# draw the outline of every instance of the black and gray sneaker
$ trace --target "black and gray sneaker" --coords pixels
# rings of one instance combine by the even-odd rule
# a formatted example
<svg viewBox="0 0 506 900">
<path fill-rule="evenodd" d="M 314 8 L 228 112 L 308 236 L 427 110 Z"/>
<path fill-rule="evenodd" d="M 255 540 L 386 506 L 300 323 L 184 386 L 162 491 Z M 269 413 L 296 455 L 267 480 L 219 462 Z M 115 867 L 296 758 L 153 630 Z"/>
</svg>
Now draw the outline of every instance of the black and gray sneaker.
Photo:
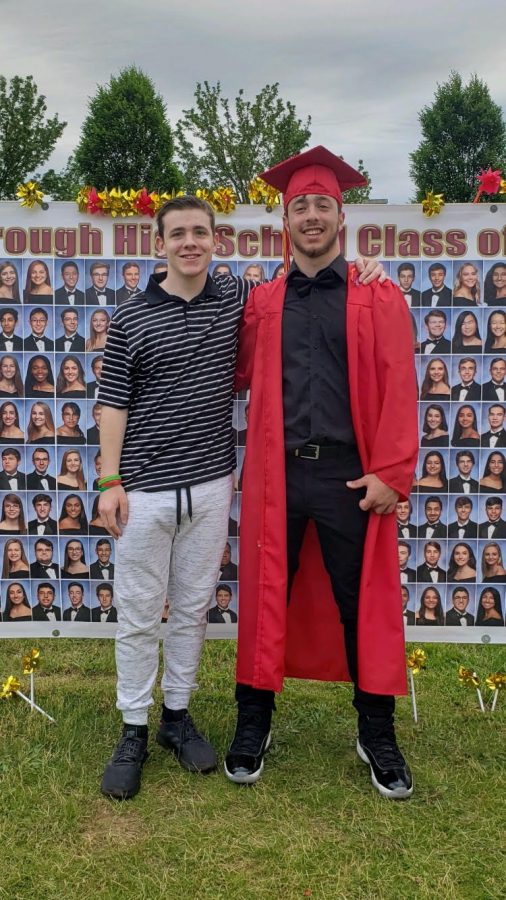
<svg viewBox="0 0 506 900">
<path fill-rule="evenodd" d="M 142 768 L 148 756 L 146 738 L 138 736 L 136 726 L 125 726 L 120 740 L 110 760 L 107 764 L 101 782 L 101 792 L 110 797 L 123 800 L 131 798 L 137 794 L 140 789 Z"/>
<path fill-rule="evenodd" d="M 189 713 L 185 711 L 183 717 L 178 721 L 166 722 L 162 718 L 156 738 L 157 742 L 164 748 L 173 752 L 181 766 L 191 772 L 208 773 L 217 767 L 217 758 L 213 747 L 197 730 Z"/>
<path fill-rule="evenodd" d="M 269 748 L 271 741 L 271 726 L 272 710 L 264 707 L 256 707 L 250 706 L 239 707 L 238 718 L 235 735 L 225 759 L 224 770 L 227 778 L 236 783 L 243 784 L 253 784 L 261 777 L 264 766 L 264 755 Z"/>
<path fill-rule="evenodd" d="M 356 748 L 359 758 L 370 766 L 372 783 L 382 796 L 394 800 L 408 799 L 413 793 L 413 784 L 410 770 L 397 744 L 394 727 L 393 719 L 368 720 L 367 724 L 363 727 L 359 724 L 359 735 Z"/>
</svg>

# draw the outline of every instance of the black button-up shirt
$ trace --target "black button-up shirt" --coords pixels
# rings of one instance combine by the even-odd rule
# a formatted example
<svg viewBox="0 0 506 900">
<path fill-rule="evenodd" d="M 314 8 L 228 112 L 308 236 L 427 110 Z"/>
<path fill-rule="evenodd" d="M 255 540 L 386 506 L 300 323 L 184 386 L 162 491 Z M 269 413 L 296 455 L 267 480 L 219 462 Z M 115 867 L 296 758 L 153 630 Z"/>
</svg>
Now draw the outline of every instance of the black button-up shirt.
<svg viewBox="0 0 506 900">
<path fill-rule="evenodd" d="M 282 368 L 285 446 L 289 451 L 309 443 L 322 444 L 356 444 L 350 409 L 346 337 L 346 301 L 347 263 L 341 254 L 328 267 L 322 270 L 313 278 L 306 277 L 294 263 L 288 273 L 282 325 Z"/>
</svg>

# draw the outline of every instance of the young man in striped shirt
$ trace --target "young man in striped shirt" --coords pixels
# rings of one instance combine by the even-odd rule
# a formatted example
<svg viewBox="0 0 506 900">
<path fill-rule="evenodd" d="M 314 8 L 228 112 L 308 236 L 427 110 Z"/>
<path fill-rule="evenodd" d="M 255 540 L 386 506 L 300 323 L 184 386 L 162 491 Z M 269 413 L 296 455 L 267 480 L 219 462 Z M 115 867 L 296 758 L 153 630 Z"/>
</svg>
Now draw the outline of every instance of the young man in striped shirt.
<svg viewBox="0 0 506 900">
<path fill-rule="evenodd" d="M 207 271 L 216 247 L 214 215 L 210 206 L 194 197 L 180 197 L 165 203 L 158 216 L 157 250 L 167 256 L 168 271 L 152 276 L 144 293 L 120 305 L 112 319 L 105 351 L 98 401 L 103 405 L 100 432 L 102 461 L 100 511 L 110 533 L 117 539 L 115 588 L 118 611 L 116 649 L 118 702 L 124 721 L 123 734 L 104 772 L 101 788 L 106 795 L 122 799 L 134 796 L 140 788 L 141 770 L 147 756 L 147 720 L 157 673 L 160 619 L 167 594 L 170 602 L 164 657 L 162 718 L 156 738 L 189 771 L 208 772 L 217 766 L 215 750 L 196 729 L 187 708 L 195 682 L 206 626 L 206 615 L 216 584 L 227 534 L 235 464 L 235 451 L 232 427 L 232 399 L 238 324 L 251 283 L 228 275 L 213 281 Z"/>
</svg>

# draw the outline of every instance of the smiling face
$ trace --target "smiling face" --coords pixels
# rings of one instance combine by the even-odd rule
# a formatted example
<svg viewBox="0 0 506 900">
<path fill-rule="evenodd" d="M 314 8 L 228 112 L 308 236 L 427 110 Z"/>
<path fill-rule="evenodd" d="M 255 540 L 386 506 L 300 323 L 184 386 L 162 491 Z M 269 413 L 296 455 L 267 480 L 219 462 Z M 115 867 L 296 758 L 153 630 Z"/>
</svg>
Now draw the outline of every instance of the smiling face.
<svg viewBox="0 0 506 900">
<path fill-rule="evenodd" d="M 10 403 L 5 403 L 2 413 L 2 418 L 3 424 L 7 427 L 13 426 L 16 421 L 16 409 L 14 405 Z"/>
<path fill-rule="evenodd" d="M 24 603 L 24 593 L 20 584 L 15 584 L 9 585 L 7 595 L 10 601 L 13 606 L 18 606 Z"/>
<path fill-rule="evenodd" d="M 36 450 L 33 455 L 32 459 L 34 466 L 35 471 L 39 474 L 44 474 L 48 468 L 49 462 L 49 453 L 44 450 Z"/>
<path fill-rule="evenodd" d="M 461 327 L 462 334 L 464 338 L 473 338 L 476 334 L 477 328 L 477 324 L 475 319 L 473 315 L 467 314 L 463 319 Z"/>
<path fill-rule="evenodd" d="M 43 336 L 45 329 L 47 325 L 47 317 L 41 312 L 33 312 L 30 316 L 30 323 L 33 334 L 38 338 Z"/>
<path fill-rule="evenodd" d="M 42 358 L 36 358 L 32 360 L 30 367 L 30 371 L 34 381 L 36 383 L 42 384 L 46 382 L 48 377 L 49 372 L 48 367 L 46 363 Z"/>
<path fill-rule="evenodd" d="M 489 463 L 489 469 L 491 474 L 498 476 L 502 475 L 504 468 L 504 464 L 502 458 L 499 453 L 495 453 L 490 456 Z"/>
<path fill-rule="evenodd" d="M 47 281 L 47 274 L 44 266 L 40 263 L 34 263 L 31 267 L 31 271 L 30 275 L 32 284 L 37 287 L 41 286 L 43 284 Z"/>
<path fill-rule="evenodd" d="M 484 561 L 487 566 L 494 567 L 501 563 L 501 556 L 498 545 L 493 544 L 489 544 L 484 548 L 483 555 Z"/>
<path fill-rule="evenodd" d="M 428 501 L 425 506 L 425 510 L 426 518 L 429 524 L 434 524 L 439 520 L 441 513 L 442 508 L 440 503 L 436 501 Z"/>
<path fill-rule="evenodd" d="M 496 360 L 491 364 L 490 368 L 490 372 L 492 380 L 497 384 L 502 384 L 505 378 L 506 374 L 506 361 L 502 360 Z"/>
<path fill-rule="evenodd" d="M 31 421 L 33 425 L 37 428 L 42 428 L 46 423 L 46 415 L 44 407 L 40 404 L 34 404 L 31 411 Z"/>
<path fill-rule="evenodd" d="M 434 477 L 440 475 L 442 468 L 441 460 L 437 455 L 433 454 L 429 454 L 426 458 L 425 463 L 426 470 L 428 475 Z"/>
<path fill-rule="evenodd" d="M 78 608 L 83 601 L 83 591 L 81 587 L 77 585 L 73 585 L 69 587 L 68 592 L 71 604 L 73 608 Z"/>
<path fill-rule="evenodd" d="M 16 323 L 16 317 L 11 313 L 4 312 L 0 317 L 0 321 L 4 335 L 8 336 L 12 335 L 14 331 Z"/>
<path fill-rule="evenodd" d="M 230 593 L 224 589 L 219 589 L 216 594 L 216 600 L 218 607 L 222 610 L 227 610 L 232 599 Z"/>
<path fill-rule="evenodd" d="M 492 406 L 489 410 L 488 414 L 488 418 L 491 430 L 497 430 L 502 428 L 504 422 L 505 414 L 505 410 L 500 406 Z"/>
<path fill-rule="evenodd" d="M 100 292 L 106 287 L 108 279 L 108 268 L 105 266 L 97 266 L 91 274 L 92 283 L 96 290 Z"/>
<path fill-rule="evenodd" d="M 12 541 L 9 545 L 7 549 L 7 554 L 8 558 L 11 563 L 18 563 L 22 558 L 22 549 L 21 544 L 17 541 Z"/>
<path fill-rule="evenodd" d="M 493 593 L 489 590 L 485 590 L 481 596 L 481 605 L 483 609 L 487 611 L 495 608 L 495 601 Z"/>
<path fill-rule="evenodd" d="M 498 292 L 506 289 L 506 266 L 500 265 L 494 269 L 492 276 L 492 281 Z"/>
<path fill-rule="evenodd" d="M 476 268 L 472 264 L 464 265 L 461 271 L 461 282 L 463 286 L 469 290 L 472 290 L 476 285 L 478 278 L 478 273 Z"/>
<path fill-rule="evenodd" d="M 39 604 L 44 608 L 48 608 L 51 607 L 54 601 L 55 594 L 53 588 L 49 586 L 40 586 L 37 590 L 37 596 Z"/>
<path fill-rule="evenodd" d="M 445 367 L 443 361 L 439 360 L 434 360 L 429 363 L 428 374 L 431 379 L 434 383 L 440 384 L 444 380 L 445 376 Z"/>
<path fill-rule="evenodd" d="M 69 541 L 67 545 L 67 551 L 68 557 L 71 562 L 78 562 L 82 559 L 83 553 L 83 549 L 79 541 Z"/>
<path fill-rule="evenodd" d="M 501 338 L 505 335 L 506 331 L 506 315 L 501 312 L 496 312 L 491 315 L 489 323 L 490 330 L 496 339 Z"/>
<path fill-rule="evenodd" d="M 476 362 L 469 360 L 463 360 L 459 365 L 459 373 L 461 380 L 463 384 L 467 384 L 471 383 L 474 379 L 476 372 Z"/>
<path fill-rule="evenodd" d="M 445 275 L 445 270 L 442 268 L 433 268 L 429 273 L 429 278 L 433 288 L 437 291 L 440 290 L 444 283 Z"/>
<path fill-rule="evenodd" d="M 0 364 L 0 373 L 2 378 L 8 381 L 13 380 L 15 376 L 16 372 L 16 364 L 14 358 L 9 356 L 4 356 Z"/>
<path fill-rule="evenodd" d="M 134 290 L 137 286 L 139 282 L 140 278 L 140 271 L 138 265 L 131 265 L 125 268 L 124 275 L 123 274 L 125 286 L 130 290 Z"/>
<path fill-rule="evenodd" d="M 67 385 L 74 385 L 78 381 L 79 377 L 79 369 L 75 361 L 68 359 L 63 362 L 62 368 L 62 373 Z"/>
<path fill-rule="evenodd" d="M 17 280 L 17 274 L 15 269 L 13 266 L 6 264 L 2 269 L 0 273 L 0 285 L 10 290 L 16 284 Z"/>
<path fill-rule="evenodd" d="M 400 567 L 402 568 L 406 566 L 409 558 L 410 553 L 408 548 L 403 545 L 398 545 L 398 559 Z"/>
<path fill-rule="evenodd" d="M 46 500 L 39 499 L 34 503 L 34 507 L 37 515 L 40 520 L 44 520 L 48 518 L 50 514 L 51 508 L 51 503 Z"/>
<path fill-rule="evenodd" d="M 66 459 L 66 469 L 68 473 L 75 474 L 80 470 L 81 466 L 81 461 L 80 454 L 76 451 L 68 451 Z"/>
<path fill-rule="evenodd" d="M 66 288 L 71 292 L 73 292 L 77 284 L 79 276 L 78 269 L 73 264 L 62 267 L 61 273 L 63 282 Z"/>
<path fill-rule="evenodd" d="M 425 560 L 429 566 L 437 566 L 441 555 L 441 551 L 432 544 L 428 544 L 424 549 Z"/>
<path fill-rule="evenodd" d="M 339 233 L 344 223 L 344 213 L 339 211 L 338 203 L 335 198 L 324 195 L 308 194 L 293 198 L 289 203 L 284 219 L 289 231 L 295 259 L 318 259 L 323 267 L 331 262 L 340 253 L 340 246 Z"/>
<path fill-rule="evenodd" d="M 429 407 L 426 414 L 426 422 L 431 431 L 433 431 L 441 427 L 442 423 L 442 417 L 441 412 L 433 407 Z"/>
<path fill-rule="evenodd" d="M 78 325 L 78 315 L 76 311 L 72 310 L 67 310 L 63 313 L 62 320 L 65 333 L 69 335 L 74 333 L 77 329 Z"/>
<path fill-rule="evenodd" d="M 79 414 L 71 407 L 67 405 L 63 407 L 62 412 L 62 419 L 65 426 L 70 429 L 74 429 L 76 427 L 79 420 Z"/>
<path fill-rule="evenodd" d="M 453 559 L 455 563 L 458 567 L 462 567 L 468 564 L 470 559 L 469 551 L 466 546 L 462 544 L 455 545 L 453 552 Z"/>
<path fill-rule="evenodd" d="M 97 334 L 102 334 L 106 333 L 108 328 L 109 322 L 109 317 L 105 312 L 100 310 L 93 313 L 91 320 L 91 326 Z"/>
<path fill-rule="evenodd" d="M 468 605 L 469 601 L 469 595 L 467 591 L 463 589 L 459 589 L 454 592 L 452 599 L 453 605 L 456 610 L 461 613 L 464 613 Z"/>
<path fill-rule="evenodd" d="M 104 586 L 99 588 L 98 593 L 98 598 L 101 608 L 105 610 L 110 608 L 112 605 L 113 597 L 112 592 L 109 587 Z"/>
<path fill-rule="evenodd" d="M 81 516 L 82 508 L 82 503 L 78 497 L 68 497 L 65 502 L 64 511 L 67 516 L 72 519 L 77 519 Z"/>
<path fill-rule="evenodd" d="M 163 237 L 156 236 L 156 247 L 158 252 L 166 256 L 168 263 L 168 269 L 180 278 L 188 279 L 197 278 L 206 272 L 211 262 L 213 253 L 216 249 L 216 240 L 212 230 L 210 217 L 204 210 L 188 208 L 189 209 L 174 209 L 167 211 L 163 218 Z"/>
<path fill-rule="evenodd" d="M 405 501 L 398 501 L 396 505 L 396 513 L 398 521 L 404 524 L 408 522 L 410 517 L 410 504 L 407 500 Z"/>
<path fill-rule="evenodd" d="M 35 552 L 36 560 L 43 565 L 48 565 L 51 563 L 53 555 L 53 551 L 52 547 L 47 545 L 44 543 L 36 543 L 35 548 Z"/>
<path fill-rule="evenodd" d="M 502 510 L 502 503 L 490 503 L 492 504 L 487 504 L 485 509 L 488 520 L 490 523 L 494 524 L 501 518 Z"/>
<path fill-rule="evenodd" d="M 427 316 L 427 321 L 426 323 L 429 337 L 437 339 L 441 337 L 445 330 L 446 324 L 446 320 L 441 316 L 434 314 Z"/>
<path fill-rule="evenodd" d="M 431 610 L 435 610 L 438 605 L 438 595 L 434 589 L 429 588 L 424 592 L 423 605 L 426 609 Z"/>
<path fill-rule="evenodd" d="M 19 518 L 21 511 L 21 503 L 17 500 L 6 499 L 5 499 L 3 504 L 4 514 L 5 519 L 10 520 L 16 520 Z"/>
<path fill-rule="evenodd" d="M 457 420 L 462 429 L 471 428 L 474 422 L 474 412 L 472 408 L 468 406 L 464 406 L 458 411 Z"/>
<path fill-rule="evenodd" d="M 97 546 L 96 549 L 97 557 L 101 564 L 107 566 L 109 563 L 112 551 L 110 545 L 106 543 Z"/>
<path fill-rule="evenodd" d="M 467 454 L 463 454 L 457 461 L 457 467 L 461 475 L 467 478 L 470 474 L 473 466 L 473 462 L 471 457 Z"/>
</svg>

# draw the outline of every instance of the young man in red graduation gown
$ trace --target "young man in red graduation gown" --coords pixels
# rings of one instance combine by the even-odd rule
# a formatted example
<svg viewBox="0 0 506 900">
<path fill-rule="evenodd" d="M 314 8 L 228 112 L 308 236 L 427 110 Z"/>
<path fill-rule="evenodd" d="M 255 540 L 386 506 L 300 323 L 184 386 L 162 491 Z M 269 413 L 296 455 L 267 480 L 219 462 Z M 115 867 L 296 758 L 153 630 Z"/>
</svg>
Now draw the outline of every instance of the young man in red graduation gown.
<svg viewBox="0 0 506 900">
<path fill-rule="evenodd" d="M 226 776 L 238 783 L 253 783 L 260 777 L 269 743 L 274 693 L 281 691 L 284 676 L 330 680 L 353 680 L 358 721 L 357 754 L 370 765 L 372 782 L 382 795 L 394 799 L 409 797 L 413 790 L 410 771 L 397 745 L 394 728 L 394 694 L 406 693 L 403 617 L 398 569 L 395 503 L 409 495 L 417 456 L 417 412 L 412 330 L 409 313 L 399 289 L 390 282 L 359 285 L 355 267 L 346 263 L 340 252 L 340 231 L 343 225 L 342 191 L 364 183 L 363 176 L 324 148 L 319 147 L 291 158 L 261 176 L 284 193 L 284 221 L 293 249 L 293 263 L 285 278 L 255 288 L 248 299 L 240 331 L 236 389 L 250 388 L 249 419 L 243 477 L 241 523 L 240 602 L 237 677 L 238 724 L 225 764 Z"/>
</svg>

